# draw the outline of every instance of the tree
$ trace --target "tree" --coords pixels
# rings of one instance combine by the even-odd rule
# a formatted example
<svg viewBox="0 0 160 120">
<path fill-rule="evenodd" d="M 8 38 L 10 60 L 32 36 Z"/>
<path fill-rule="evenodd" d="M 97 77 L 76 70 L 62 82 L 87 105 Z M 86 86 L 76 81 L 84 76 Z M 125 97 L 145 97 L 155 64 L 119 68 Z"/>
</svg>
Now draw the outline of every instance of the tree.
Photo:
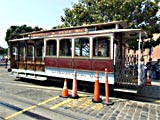
<svg viewBox="0 0 160 120">
<path fill-rule="evenodd" d="M 8 50 L 9 49 L 5 48 L 0 47 L 0 55 L 8 54 Z"/>
<path fill-rule="evenodd" d="M 69 25 L 74 26 L 78 26 L 83 24 L 83 22 L 87 22 L 87 24 L 105 22 L 122 20 L 127 22 L 129 26 L 129 28 L 142 28 L 145 30 L 149 31 L 150 34 L 156 33 L 160 31 L 160 27 L 159 23 L 156 22 L 160 20 L 160 16 L 157 15 L 158 12 L 160 7 L 158 4 L 160 4 L 160 0 L 80 0 L 79 3 L 74 4 L 72 8 L 66 8 L 64 11 L 65 15 L 61 17 L 61 21 L 65 23 L 61 26 L 57 26 L 60 27 L 68 27 Z"/>
<path fill-rule="evenodd" d="M 7 29 L 6 34 L 5 41 L 8 43 L 9 40 L 14 39 L 19 37 L 19 34 L 27 32 L 38 31 L 42 29 L 43 28 L 38 28 L 40 27 L 36 26 L 33 28 L 30 26 L 24 25 L 20 25 L 22 26 L 11 26 L 11 27 Z"/>
<path fill-rule="evenodd" d="M 113 0 L 80 0 L 80 2 L 76 4 L 73 5 L 73 8 L 67 8 L 64 10 L 65 14 L 65 16 L 61 16 L 61 18 L 62 22 L 71 24 L 73 26 L 82 25 L 84 21 L 88 23 L 89 24 L 93 23 L 97 23 L 106 21 L 123 20 L 128 22 L 130 27 L 138 28 L 139 27 L 152 25 L 156 23 L 159 17 L 157 16 L 156 15 L 159 9 L 158 3 L 160 3 L 158 0 Z"/>
</svg>

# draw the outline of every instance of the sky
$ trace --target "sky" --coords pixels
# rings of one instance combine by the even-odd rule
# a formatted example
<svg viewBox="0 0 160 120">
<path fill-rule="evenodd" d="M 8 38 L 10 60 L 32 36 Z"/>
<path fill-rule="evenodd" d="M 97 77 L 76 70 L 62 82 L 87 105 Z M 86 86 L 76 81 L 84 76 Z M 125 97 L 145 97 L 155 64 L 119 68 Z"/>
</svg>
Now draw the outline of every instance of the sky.
<svg viewBox="0 0 160 120">
<path fill-rule="evenodd" d="M 46 29 L 52 29 L 52 27 L 62 24 L 60 17 L 60 16 L 64 15 L 64 9 L 69 7 L 70 8 L 71 8 L 73 4 L 78 2 L 78 0 L 0 0 L 0 46 L 6 48 L 8 47 L 7 43 L 5 41 L 5 37 L 7 29 L 11 27 L 10 26 L 14 25 L 18 25 L 20 26 L 24 24 L 34 27 L 37 26 Z"/>
<path fill-rule="evenodd" d="M 36 26 L 46 29 L 50 29 L 55 26 L 62 24 L 61 21 L 60 16 L 64 15 L 64 9 L 68 7 L 70 7 L 71 8 L 73 4 L 78 2 L 80 0 L 0 0 L 0 46 L 6 48 L 8 47 L 7 43 L 5 41 L 5 37 L 7 29 L 11 27 L 10 26 L 14 25 L 18 25 L 20 26 L 25 24 L 29 26 L 35 27 Z"/>
</svg>

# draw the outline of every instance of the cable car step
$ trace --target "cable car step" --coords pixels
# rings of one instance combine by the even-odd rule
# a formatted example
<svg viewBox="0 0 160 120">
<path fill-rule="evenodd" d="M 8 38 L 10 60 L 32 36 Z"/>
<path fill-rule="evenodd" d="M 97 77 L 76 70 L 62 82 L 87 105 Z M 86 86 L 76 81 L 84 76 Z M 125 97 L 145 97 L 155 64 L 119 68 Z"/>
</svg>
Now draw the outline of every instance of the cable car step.
<svg viewBox="0 0 160 120">
<path fill-rule="evenodd" d="M 47 80 L 47 77 L 43 77 L 39 76 L 31 75 L 20 74 L 16 77 L 23 78 L 31 79 L 43 81 Z"/>
<path fill-rule="evenodd" d="M 119 88 L 114 88 L 114 91 L 117 91 L 130 93 L 137 93 L 137 90 L 131 89 Z"/>
</svg>

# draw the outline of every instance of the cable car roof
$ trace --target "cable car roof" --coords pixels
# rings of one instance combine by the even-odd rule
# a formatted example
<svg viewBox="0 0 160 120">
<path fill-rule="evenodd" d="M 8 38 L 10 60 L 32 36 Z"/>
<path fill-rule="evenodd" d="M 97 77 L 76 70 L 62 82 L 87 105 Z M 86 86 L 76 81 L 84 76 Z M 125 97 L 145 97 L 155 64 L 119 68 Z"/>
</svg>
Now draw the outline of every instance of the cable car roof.
<svg viewBox="0 0 160 120">
<path fill-rule="evenodd" d="M 126 22 L 122 21 L 113 21 L 111 22 L 100 23 L 94 24 L 88 24 L 80 26 L 73 26 L 64 28 L 60 28 L 48 30 L 35 31 L 26 33 L 19 34 L 22 35 L 24 35 L 34 33 L 51 32 L 49 31 L 58 31 L 72 29 L 84 28 L 97 27 L 108 26 L 112 25 L 116 25 L 116 24 L 121 26 L 121 27 L 125 29 L 126 28 L 128 27 Z"/>
<path fill-rule="evenodd" d="M 48 37 L 65 36 L 79 35 L 88 34 L 94 34 L 103 33 L 107 34 L 112 33 L 123 33 L 125 38 L 139 38 L 139 32 L 141 32 L 141 37 L 146 37 L 146 36 L 145 32 L 141 29 L 127 29 L 127 25 L 126 22 L 122 21 L 112 21 L 114 22 L 104 23 L 95 24 L 79 26 L 67 28 L 62 28 L 49 30 L 37 31 L 26 33 L 20 34 L 20 36 L 16 39 L 10 41 L 26 40 L 30 38 L 31 37 L 32 39 L 37 38 L 44 38 L 48 36 Z"/>
</svg>

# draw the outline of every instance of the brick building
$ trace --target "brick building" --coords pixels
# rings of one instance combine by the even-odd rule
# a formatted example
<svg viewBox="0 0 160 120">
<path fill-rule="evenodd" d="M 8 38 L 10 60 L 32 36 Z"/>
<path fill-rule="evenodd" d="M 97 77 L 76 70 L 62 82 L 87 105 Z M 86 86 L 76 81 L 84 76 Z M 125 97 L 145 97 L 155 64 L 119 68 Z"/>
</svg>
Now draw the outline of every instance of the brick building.
<svg viewBox="0 0 160 120">
<path fill-rule="evenodd" d="M 151 55 L 152 61 L 158 61 L 156 60 L 160 59 L 160 45 L 156 46 L 153 48 L 153 51 Z M 149 53 L 149 49 L 145 49 L 144 54 L 145 55 L 147 56 L 144 57 L 145 63 L 148 62 L 148 61 L 150 57 L 148 54 Z M 155 40 L 159 38 L 160 37 L 160 33 L 156 34 L 153 34 L 153 37 Z"/>
<path fill-rule="evenodd" d="M 155 47 L 154 46 L 153 51 L 151 55 L 152 61 L 154 61 L 154 62 L 158 60 L 159 58 L 160 60 L 160 45 L 159 45 Z M 149 60 L 150 56 L 149 53 L 149 49 L 145 49 L 143 53 L 144 57 L 144 63 L 146 64 Z M 159 38 L 160 37 L 160 33 L 156 33 L 158 34 L 153 34 L 153 37 L 155 40 Z M 134 50 L 130 50 L 129 53 L 130 55 L 134 55 Z M 138 55 L 138 51 L 136 51 L 136 55 Z M 149 40 L 150 39 L 146 39 L 145 41 Z M 142 56 L 142 55 L 143 54 L 139 55 Z"/>
</svg>

